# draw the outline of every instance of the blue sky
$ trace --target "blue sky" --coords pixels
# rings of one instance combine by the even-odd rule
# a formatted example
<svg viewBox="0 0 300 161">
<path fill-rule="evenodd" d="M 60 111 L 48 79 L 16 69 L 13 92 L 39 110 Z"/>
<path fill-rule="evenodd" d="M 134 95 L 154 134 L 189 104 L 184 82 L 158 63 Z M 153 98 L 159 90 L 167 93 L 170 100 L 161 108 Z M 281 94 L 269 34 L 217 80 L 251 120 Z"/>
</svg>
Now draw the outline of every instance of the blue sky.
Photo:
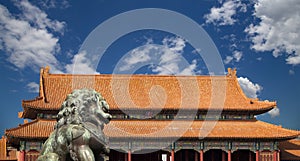
<svg viewBox="0 0 300 161">
<path fill-rule="evenodd" d="M 87 1 L 47 0 L 42 2 L 37 0 L 27 1 L 8 1 L 0 1 L 0 69 L 2 80 L 0 78 L 2 110 L 0 114 L 0 133 L 4 133 L 4 129 L 15 127 L 24 120 L 17 118 L 17 113 L 22 110 L 21 101 L 35 98 L 38 94 L 39 72 L 40 67 L 50 65 L 52 73 L 94 73 L 93 63 L 89 54 L 81 50 L 82 45 L 91 32 L 105 21 L 119 14 L 137 9 L 154 8 L 165 9 L 171 12 L 175 12 L 185 16 L 195 22 L 205 30 L 217 48 L 224 69 L 230 68 L 237 68 L 238 79 L 245 93 L 250 97 L 257 97 L 262 100 L 277 101 L 278 109 L 257 117 L 261 120 L 283 126 L 284 128 L 300 129 L 299 115 L 300 77 L 300 0 L 256 0 L 251 2 L 238 0 L 226 1 L 219 0 L 189 1 L 145 1 L 135 0 L 129 1 L 101 0 L 85 2 Z M 189 39 L 170 32 L 150 29 L 142 29 L 127 34 L 117 39 L 106 49 L 97 66 L 97 73 L 126 73 L 149 74 L 200 75 L 212 74 L 200 54 L 208 54 L 204 50 L 197 48 L 190 44 Z M 184 24 L 179 21 L 177 28 L 186 29 Z M 117 24 L 111 27 L 118 30 L 125 27 Z M 157 20 L 163 20 L 164 16 L 152 17 Z M 107 40 L 101 35 L 96 35 L 100 40 Z M 129 19 L 128 26 L 135 20 Z M 151 20 L 145 18 L 145 22 Z"/>
</svg>

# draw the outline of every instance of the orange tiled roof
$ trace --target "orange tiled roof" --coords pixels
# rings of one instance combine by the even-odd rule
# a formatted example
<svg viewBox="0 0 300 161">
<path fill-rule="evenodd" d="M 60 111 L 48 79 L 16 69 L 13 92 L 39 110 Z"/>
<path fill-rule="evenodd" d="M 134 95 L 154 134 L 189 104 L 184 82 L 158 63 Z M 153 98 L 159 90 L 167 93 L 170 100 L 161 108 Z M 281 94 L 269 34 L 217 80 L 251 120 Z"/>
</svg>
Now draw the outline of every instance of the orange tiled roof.
<svg viewBox="0 0 300 161">
<path fill-rule="evenodd" d="M 112 120 L 109 124 L 105 126 L 104 132 L 111 138 L 127 138 L 131 137 L 138 138 L 174 138 L 172 137 L 195 138 L 204 137 L 204 135 L 207 131 L 208 128 L 203 128 L 214 126 L 206 138 L 235 138 L 248 139 L 252 138 L 263 139 L 289 139 L 297 137 L 300 133 L 297 131 L 285 129 L 275 125 L 255 120 L 239 120 L 229 121 L 231 120 L 212 122 L 214 121 L 208 121 L 204 123 L 204 121 L 198 121 L 188 122 L 185 120 L 178 121 L 156 120 Z M 10 136 L 26 138 L 47 138 L 50 134 L 56 122 L 55 120 L 50 121 L 48 120 L 38 119 L 34 121 L 6 131 L 6 135 Z M 190 127 L 187 130 L 186 127 Z"/>
<path fill-rule="evenodd" d="M 113 137 L 141 137 L 145 136 L 157 138 L 158 137 L 166 138 L 179 137 L 181 133 L 183 138 L 197 138 L 201 137 L 212 138 L 243 138 L 247 139 L 252 138 L 270 138 L 284 139 L 293 138 L 297 137 L 300 133 L 297 131 L 285 129 L 278 126 L 260 121 L 254 120 L 248 121 L 250 120 L 226 120 L 214 122 L 215 121 L 194 121 L 190 122 L 184 121 L 154 121 L 144 120 L 126 121 L 121 120 L 117 121 L 112 121 L 109 125 L 105 127 L 105 131 L 108 136 Z M 207 130 L 213 127 L 210 132 Z M 190 127 L 187 130 L 186 127 Z"/>
<path fill-rule="evenodd" d="M 201 110 L 214 109 L 218 109 L 240 111 L 260 111 L 259 113 L 265 112 L 275 107 L 277 102 L 260 101 L 256 99 L 247 98 L 241 89 L 236 78 L 235 72 L 231 72 L 226 76 L 172 76 L 150 75 L 82 75 L 60 74 L 49 74 L 48 68 L 41 69 L 40 90 L 40 95 L 34 100 L 23 101 L 22 104 L 25 109 L 23 116 L 26 115 L 26 108 L 33 108 L 37 110 L 57 110 L 59 109 L 67 94 L 71 93 L 73 89 L 84 88 L 93 88 L 102 94 L 110 105 L 111 110 L 118 109 L 131 109 L 135 108 L 140 109 L 155 108 L 159 110 L 163 108 L 171 110 L 181 108 L 197 108 Z"/>
<path fill-rule="evenodd" d="M 298 139 L 292 139 L 294 140 L 283 141 L 285 142 L 280 142 L 279 147 L 281 151 L 281 159 L 284 160 L 300 160 L 300 140 Z"/>
<path fill-rule="evenodd" d="M 27 123 L 26 123 L 15 128 L 12 128 L 5 131 L 5 135 L 9 137 L 25 138 L 30 139 L 32 138 L 37 139 L 43 139 L 47 138 L 54 129 L 54 125 L 56 124 L 56 120 L 37 119 L 31 122 Z"/>
</svg>

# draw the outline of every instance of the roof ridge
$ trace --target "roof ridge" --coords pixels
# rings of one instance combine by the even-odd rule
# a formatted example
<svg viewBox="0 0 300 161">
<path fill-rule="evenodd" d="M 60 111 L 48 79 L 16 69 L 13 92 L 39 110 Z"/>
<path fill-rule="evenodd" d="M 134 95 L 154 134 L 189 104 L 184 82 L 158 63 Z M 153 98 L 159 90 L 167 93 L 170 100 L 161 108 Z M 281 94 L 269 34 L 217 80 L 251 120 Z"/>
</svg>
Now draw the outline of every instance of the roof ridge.
<svg viewBox="0 0 300 161">
<path fill-rule="evenodd" d="M 192 76 L 186 75 L 164 75 L 146 74 L 50 74 L 46 76 L 49 77 L 62 77 L 69 76 L 84 77 L 89 76 L 94 77 L 92 76 L 99 77 L 121 77 L 148 77 L 152 78 L 154 77 L 159 78 L 163 78 L 167 77 L 172 78 L 200 78 L 204 79 L 211 78 L 230 78 L 228 79 L 232 78 L 227 76 L 228 75 L 190 75 Z"/>
<path fill-rule="evenodd" d="M 236 69 L 232 70 L 230 69 L 232 68 L 228 68 L 228 74 L 220 75 L 168 75 L 150 74 L 117 74 L 113 73 L 109 74 L 80 74 L 64 73 L 60 74 L 52 73 L 48 72 L 50 71 L 50 67 L 49 66 L 45 66 L 47 67 L 41 68 L 41 75 L 49 77 L 54 76 L 110 76 L 127 77 L 131 76 L 140 77 L 185 77 L 183 78 L 194 77 L 200 78 L 205 77 L 214 77 L 219 78 L 217 77 L 231 78 L 231 77 L 236 75 Z"/>
</svg>

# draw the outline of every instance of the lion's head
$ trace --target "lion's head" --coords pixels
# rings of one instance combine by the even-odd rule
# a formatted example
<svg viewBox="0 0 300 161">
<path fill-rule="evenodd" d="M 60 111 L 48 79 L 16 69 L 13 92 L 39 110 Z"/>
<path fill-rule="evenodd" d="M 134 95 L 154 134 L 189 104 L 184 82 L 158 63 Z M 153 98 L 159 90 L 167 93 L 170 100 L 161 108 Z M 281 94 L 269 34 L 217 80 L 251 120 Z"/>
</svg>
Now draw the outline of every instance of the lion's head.
<svg viewBox="0 0 300 161">
<path fill-rule="evenodd" d="M 100 130 L 104 130 L 103 129 L 104 124 L 107 124 L 112 117 L 108 112 L 109 110 L 109 106 L 103 97 L 99 93 L 94 90 L 90 89 L 77 89 L 67 96 L 65 100 L 62 104 L 61 108 L 57 116 L 57 123 L 56 128 L 58 128 L 64 125 L 69 124 L 86 124 L 90 126 L 93 125 L 94 127 L 98 127 Z"/>
</svg>

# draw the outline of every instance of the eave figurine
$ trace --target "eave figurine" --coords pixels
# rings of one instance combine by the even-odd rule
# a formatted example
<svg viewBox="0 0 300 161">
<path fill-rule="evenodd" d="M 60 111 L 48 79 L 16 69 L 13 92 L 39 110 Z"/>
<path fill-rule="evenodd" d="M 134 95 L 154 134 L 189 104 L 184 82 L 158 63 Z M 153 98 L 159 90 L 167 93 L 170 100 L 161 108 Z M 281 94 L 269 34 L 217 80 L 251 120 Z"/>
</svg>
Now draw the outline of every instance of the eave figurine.
<svg viewBox="0 0 300 161">
<path fill-rule="evenodd" d="M 41 153 L 37 160 L 38 161 L 72 161 L 70 160 L 79 161 L 104 161 L 108 159 L 107 155 L 109 152 L 108 143 L 108 139 L 103 132 L 104 124 L 108 124 L 112 116 L 108 113 L 109 109 L 109 106 L 103 97 L 97 91 L 90 89 L 77 89 L 67 96 L 65 100 L 62 104 L 61 108 L 57 116 L 57 122 L 54 130 L 44 144 Z"/>
</svg>

